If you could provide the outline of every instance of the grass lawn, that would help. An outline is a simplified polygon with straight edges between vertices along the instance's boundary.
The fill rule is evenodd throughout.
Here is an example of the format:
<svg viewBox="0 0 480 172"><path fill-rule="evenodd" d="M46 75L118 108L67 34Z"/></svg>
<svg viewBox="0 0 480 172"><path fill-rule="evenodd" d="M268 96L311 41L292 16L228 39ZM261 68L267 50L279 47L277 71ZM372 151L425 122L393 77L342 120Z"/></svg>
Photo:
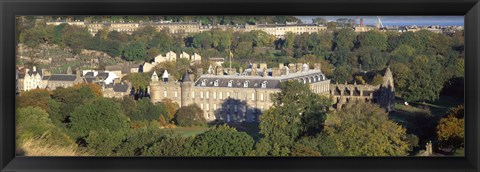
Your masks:
<svg viewBox="0 0 480 172"><path fill-rule="evenodd" d="M463 100L450 96L440 96L440 98L433 102L418 103L414 102L409 102L408 106L404 105L403 101L399 100L394 106L394 110L389 113L389 118L393 120L407 129L407 133L415 134L419 137L420 141L419 146L414 151L419 151L420 149L424 149L425 142L430 140L436 143L436 134L435 134L437 122L440 118L446 114L450 108L455 107L463 103Z"/></svg>
<svg viewBox="0 0 480 172"><path fill-rule="evenodd" d="M197 135L202 133L209 129L208 128L207 126L197 126L193 127L179 127L167 129L164 130L170 131L174 134L177 134L185 137L189 137Z"/></svg>

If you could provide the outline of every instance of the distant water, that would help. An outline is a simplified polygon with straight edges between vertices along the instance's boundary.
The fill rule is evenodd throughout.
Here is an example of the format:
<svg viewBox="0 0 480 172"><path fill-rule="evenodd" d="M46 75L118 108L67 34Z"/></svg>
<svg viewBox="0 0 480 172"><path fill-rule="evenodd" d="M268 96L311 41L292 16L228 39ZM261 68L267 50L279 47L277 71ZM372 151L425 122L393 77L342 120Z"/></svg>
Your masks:
<svg viewBox="0 0 480 172"><path fill-rule="evenodd" d="M434 25L445 26L464 26L464 21L420 21L414 22L416 21L406 22L397 22L394 21L390 22L382 22L384 26L410 26L414 25L419 26L430 26Z"/></svg>
<svg viewBox="0 0 480 172"><path fill-rule="evenodd" d="M446 26L464 26L464 16L382 16L381 19L384 26L410 26L414 25L419 26L429 26L433 25ZM377 21L377 16L359 16L360 18L364 18L365 25L376 25ZM334 21L339 18L343 18L356 19L358 16L319 16L326 19L329 21ZM313 19L318 16L296 16L305 23L311 23Z"/></svg>

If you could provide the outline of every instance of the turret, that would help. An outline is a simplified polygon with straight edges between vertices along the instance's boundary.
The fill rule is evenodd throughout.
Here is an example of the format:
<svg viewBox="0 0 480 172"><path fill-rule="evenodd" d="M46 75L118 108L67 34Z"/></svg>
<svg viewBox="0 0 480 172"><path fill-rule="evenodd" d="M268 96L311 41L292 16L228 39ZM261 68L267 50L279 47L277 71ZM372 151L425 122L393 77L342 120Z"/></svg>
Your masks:
<svg viewBox="0 0 480 172"><path fill-rule="evenodd" d="M188 75L188 71L186 71L182 78L181 87L181 102L180 106L182 107L191 104L191 100L190 95L191 93L192 83L189 73Z"/></svg>
<svg viewBox="0 0 480 172"><path fill-rule="evenodd" d="M155 71L154 72L151 77L150 88L150 96L152 103L160 102L161 100L161 96L160 98L161 92L159 79Z"/></svg>
<svg viewBox="0 0 480 172"><path fill-rule="evenodd" d="M164 82L168 82L169 74L167 70L165 70L162 76L163 83Z"/></svg>

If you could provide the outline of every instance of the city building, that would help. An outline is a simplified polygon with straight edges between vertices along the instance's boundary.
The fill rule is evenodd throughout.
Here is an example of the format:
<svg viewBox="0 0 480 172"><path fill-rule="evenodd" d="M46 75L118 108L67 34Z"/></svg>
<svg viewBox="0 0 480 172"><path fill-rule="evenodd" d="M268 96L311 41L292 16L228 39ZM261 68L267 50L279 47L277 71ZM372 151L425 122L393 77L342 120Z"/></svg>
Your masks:
<svg viewBox="0 0 480 172"><path fill-rule="evenodd" d="M151 100L154 103L160 102L164 99L169 99L177 103L181 106L187 106L191 104L196 104L203 110L205 118L209 121L220 120L227 122L240 122L244 121L251 122L257 121L260 114L272 106L271 95L280 91L280 83L286 81L295 80L308 85L311 90L315 93L331 97L334 101L334 108L340 109L347 103L354 101L364 101L378 103L389 111L393 102L394 95L393 78L389 68L385 69L384 79L384 83L376 86L352 84L331 84L329 79L322 73L320 64L314 64L313 70L306 64L297 63L286 66L280 63L279 67L268 69L266 63L259 66L252 64L251 68L238 72L231 72L235 69L225 69L219 66L214 69L210 68L207 74L203 74L193 81L191 73L184 75L182 79L178 81L169 80L169 76L167 70L160 78L155 71L151 77L150 85L148 89Z"/></svg>

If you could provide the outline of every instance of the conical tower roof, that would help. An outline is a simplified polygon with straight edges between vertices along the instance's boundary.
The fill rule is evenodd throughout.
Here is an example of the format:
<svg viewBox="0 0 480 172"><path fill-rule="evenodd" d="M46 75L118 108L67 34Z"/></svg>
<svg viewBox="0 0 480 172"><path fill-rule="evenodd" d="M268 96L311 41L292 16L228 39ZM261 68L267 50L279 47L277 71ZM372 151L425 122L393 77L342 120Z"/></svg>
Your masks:
<svg viewBox="0 0 480 172"><path fill-rule="evenodd" d="M166 69L162 76L162 78L169 78L169 74L167 70Z"/></svg>
<svg viewBox="0 0 480 172"><path fill-rule="evenodd" d="M158 79L158 76L155 71L154 71L151 77L151 80L154 81L158 81L159 77Z"/></svg>
<svg viewBox="0 0 480 172"><path fill-rule="evenodd" d="M185 72L185 73L182 78L182 82L191 82L191 80L189 76L188 72Z"/></svg>

